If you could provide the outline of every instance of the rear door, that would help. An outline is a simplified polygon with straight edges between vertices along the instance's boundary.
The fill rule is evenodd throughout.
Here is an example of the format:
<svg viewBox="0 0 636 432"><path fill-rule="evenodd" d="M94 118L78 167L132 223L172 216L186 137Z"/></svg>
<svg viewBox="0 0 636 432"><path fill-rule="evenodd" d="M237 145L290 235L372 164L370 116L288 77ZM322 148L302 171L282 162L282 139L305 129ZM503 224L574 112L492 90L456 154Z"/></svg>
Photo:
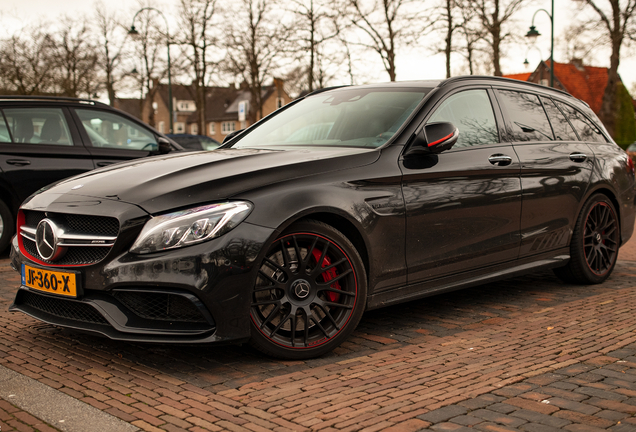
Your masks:
<svg viewBox="0 0 636 432"><path fill-rule="evenodd" d="M3 186L13 194L13 211L28 196L46 185L77 174L93 169L91 156L82 144L77 131L74 127L67 108L52 104L35 106L34 104L26 105L8 104L1 107L0 127L3 131L0 135L0 164Z"/></svg>
<svg viewBox="0 0 636 432"><path fill-rule="evenodd" d="M578 215L578 209L588 187L594 164L594 156L587 145L579 141L570 123L551 98L528 92L503 89L499 89L496 93L506 115L507 139L512 143L521 163L522 206L520 258L566 247L569 243L572 228Z"/></svg>

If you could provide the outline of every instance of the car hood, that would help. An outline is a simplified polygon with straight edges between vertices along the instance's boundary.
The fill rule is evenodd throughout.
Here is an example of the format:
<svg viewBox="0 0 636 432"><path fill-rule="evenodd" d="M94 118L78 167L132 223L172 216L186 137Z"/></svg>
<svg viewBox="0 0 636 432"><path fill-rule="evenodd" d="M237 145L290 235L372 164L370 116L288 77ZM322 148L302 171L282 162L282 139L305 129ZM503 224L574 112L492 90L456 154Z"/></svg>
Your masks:
<svg viewBox="0 0 636 432"><path fill-rule="evenodd" d="M316 174L356 167L372 163L379 157L379 151L355 148L316 148L302 147L291 150L251 149L222 149L206 152L177 153L125 162L66 179L47 188L46 193L84 196L121 201L137 205L149 213L153 214L184 206L230 198L240 193L270 184Z"/></svg>

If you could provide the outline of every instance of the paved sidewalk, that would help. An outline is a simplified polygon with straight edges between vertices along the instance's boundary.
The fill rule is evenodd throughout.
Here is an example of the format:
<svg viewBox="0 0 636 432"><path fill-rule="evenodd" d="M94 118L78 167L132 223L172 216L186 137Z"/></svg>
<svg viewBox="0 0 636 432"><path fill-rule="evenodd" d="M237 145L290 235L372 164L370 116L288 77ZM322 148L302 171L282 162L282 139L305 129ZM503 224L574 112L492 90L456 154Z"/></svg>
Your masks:
<svg viewBox="0 0 636 432"><path fill-rule="evenodd" d="M605 284L581 287L563 284L549 272L517 278L366 313L355 335L333 353L320 359L301 362L284 362L268 359L247 347L176 347L125 343L84 335L37 322L24 315L6 312L19 280L18 274L9 270L6 261L0 263L0 366L21 374L49 387L59 395L65 394L112 417L123 428L131 425L146 431L380 430L493 431L636 431L636 239L621 249L616 271ZM48 424L28 404L19 405L3 392L4 381L0 380L0 430L74 430L69 417L63 422L47 416ZM87 423L83 431L95 430L95 424ZM65 405L52 396L51 404Z"/></svg>

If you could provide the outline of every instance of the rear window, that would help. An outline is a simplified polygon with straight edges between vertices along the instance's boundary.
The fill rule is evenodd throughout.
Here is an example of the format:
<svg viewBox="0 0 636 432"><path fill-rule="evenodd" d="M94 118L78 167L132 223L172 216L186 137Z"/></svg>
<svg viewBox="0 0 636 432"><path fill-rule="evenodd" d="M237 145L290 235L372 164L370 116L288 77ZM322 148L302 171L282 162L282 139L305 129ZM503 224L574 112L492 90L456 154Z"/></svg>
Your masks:
<svg viewBox="0 0 636 432"><path fill-rule="evenodd" d="M577 132L581 141L601 143L606 143L607 141L598 127L593 124L583 113L569 105L561 102L557 102L557 105L566 116Z"/></svg>
<svg viewBox="0 0 636 432"><path fill-rule="evenodd" d="M521 92L503 90L499 90L498 93L505 108L505 112L508 119L507 126L507 130L511 140L516 142L533 141L550 141L554 140L553 132L543 107L537 95Z"/></svg>
<svg viewBox="0 0 636 432"><path fill-rule="evenodd" d="M61 108L16 108L14 109L4 109L4 115L14 143L73 146L68 126ZM0 125L0 136L4 136L2 129Z"/></svg>
<svg viewBox="0 0 636 432"><path fill-rule="evenodd" d="M564 141L578 141L578 138L571 125L567 119L550 98L540 97L548 114L549 119L551 123L557 140Z"/></svg>

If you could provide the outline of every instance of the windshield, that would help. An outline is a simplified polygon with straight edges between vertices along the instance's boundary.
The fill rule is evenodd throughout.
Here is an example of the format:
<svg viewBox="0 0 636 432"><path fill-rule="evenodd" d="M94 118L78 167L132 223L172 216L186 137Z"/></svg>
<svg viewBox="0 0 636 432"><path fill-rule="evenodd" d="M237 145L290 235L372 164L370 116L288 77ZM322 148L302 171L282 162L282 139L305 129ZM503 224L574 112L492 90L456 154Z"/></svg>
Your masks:
<svg viewBox="0 0 636 432"><path fill-rule="evenodd" d="M391 89L345 88L310 96L265 122L234 144L233 148L259 148L287 146L316 145L377 148L388 141L406 120L430 89L419 88L413 89Z"/></svg>

